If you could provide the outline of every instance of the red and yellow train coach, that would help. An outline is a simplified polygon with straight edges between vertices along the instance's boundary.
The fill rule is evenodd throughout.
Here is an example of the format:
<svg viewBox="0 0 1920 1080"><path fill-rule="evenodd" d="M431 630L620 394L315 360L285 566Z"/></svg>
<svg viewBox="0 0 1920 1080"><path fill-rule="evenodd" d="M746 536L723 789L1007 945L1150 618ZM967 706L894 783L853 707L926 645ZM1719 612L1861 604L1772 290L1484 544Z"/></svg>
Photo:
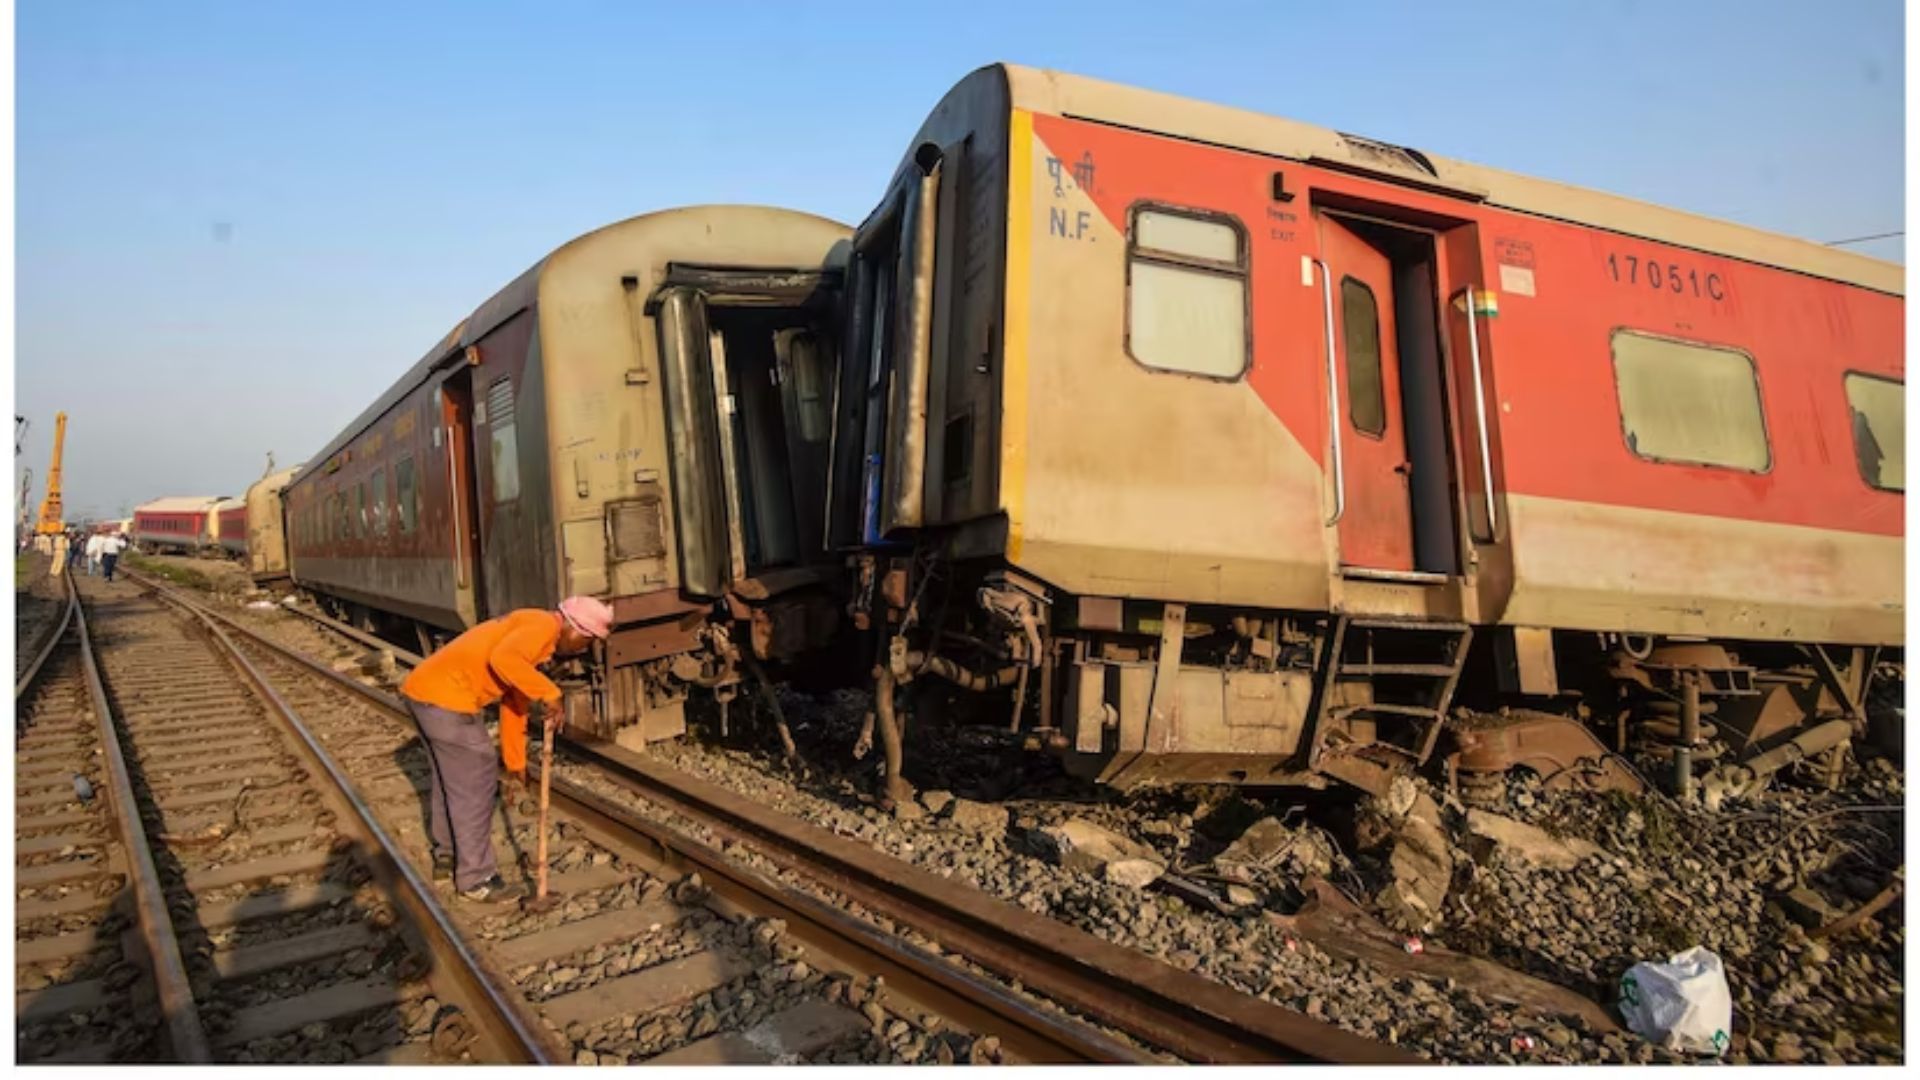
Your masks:
<svg viewBox="0 0 1920 1080"><path fill-rule="evenodd" d="M1719 221L1489 169L1304 124L1051 72L994 65L956 85L924 124L880 206L856 234L829 519L837 542L861 550L879 661L882 739L896 685L933 674L975 689L1016 686L1016 720L1086 773L1123 786L1172 781L1315 782L1330 774L1370 786L1448 750L1453 768L1484 777L1521 763L1562 782L1629 783L1604 747L1677 762L1676 783L1708 758L1821 756L1838 766L1878 662L1903 641L1903 277L1897 266ZM1453 705L1520 710L1461 725Z"/></svg>
<svg viewBox="0 0 1920 1080"><path fill-rule="evenodd" d="M284 485L286 536L293 579L357 620L417 629L424 643L519 607L553 606L570 593L604 596L614 607L616 628L590 668L589 693L569 692L569 721L621 742L638 743L684 731L682 704L694 686L732 692L743 647L768 660L824 639L834 624L818 524L824 483L834 311L847 228L819 217L763 207L713 206L663 211L619 222L569 241L478 307ZM732 640L736 615L749 630Z"/></svg>

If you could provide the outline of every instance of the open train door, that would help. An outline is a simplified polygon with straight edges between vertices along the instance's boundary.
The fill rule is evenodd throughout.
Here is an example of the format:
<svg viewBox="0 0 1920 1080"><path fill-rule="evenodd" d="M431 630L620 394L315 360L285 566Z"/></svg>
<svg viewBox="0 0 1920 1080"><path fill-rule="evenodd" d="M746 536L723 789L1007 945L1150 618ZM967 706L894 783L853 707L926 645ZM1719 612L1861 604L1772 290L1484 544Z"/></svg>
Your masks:
<svg viewBox="0 0 1920 1080"><path fill-rule="evenodd" d="M647 312L658 320L681 589L689 595L716 599L752 577L760 583L748 589L760 599L799 578L790 573L776 581L772 574L818 566L823 554L821 508L825 495L834 341L831 324L839 304L840 276L835 269L770 270L670 264L664 282L648 301Z"/></svg>
<svg viewBox="0 0 1920 1080"><path fill-rule="evenodd" d="M448 539L453 564L456 607L464 623L469 626L481 621L486 610L484 589L478 573L480 547L474 464L472 455L473 399L471 367L463 364L449 373L438 388L437 396L441 411L441 423L436 435L444 459L445 481L448 485L450 514Z"/></svg>
<svg viewBox="0 0 1920 1080"><path fill-rule="evenodd" d="M834 427L828 517L828 545L837 550L881 544L897 531L918 527L927 520L928 490L930 419L941 415L940 381L934 377L934 309L937 239L955 212L953 184L943 184L944 163L955 151L923 143L899 174L879 208L861 225L854 237Z"/></svg>
<svg viewBox="0 0 1920 1080"><path fill-rule="evenodd" d="M1338 530L1343 575L1438 583L1459 572L1458 534L1439 333L1434 235L1423 230L1323 209L1316 213L1326 294L1330 389L1329 411L1336 437L1332 446L1333 513Z"/></svg>

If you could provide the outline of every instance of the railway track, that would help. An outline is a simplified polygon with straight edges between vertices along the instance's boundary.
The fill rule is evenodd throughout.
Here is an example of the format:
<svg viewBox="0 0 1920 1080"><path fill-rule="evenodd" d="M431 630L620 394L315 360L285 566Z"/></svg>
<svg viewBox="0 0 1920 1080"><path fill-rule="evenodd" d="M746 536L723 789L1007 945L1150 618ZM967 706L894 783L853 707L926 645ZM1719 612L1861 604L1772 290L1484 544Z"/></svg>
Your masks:
<svg viewBox="0 0 1920 1080"><path fill-rule="evenodd" d="M134 589L91 580L78 586L91 603L70 609L70 627L16 706L28 718L17 755L16 926L16 1052L20 1060L409 1062L536 1059L499 1019L476 968L459 963L459 949L429 893L351 813L352 794L298 736L298 721L263 686L238 679L229 643Z"/></svg>
<svg viewBox="0 0 1920 1080"><path fill-rule="evenodd" d="M893 993L975 1032L994 1034L1014 1060L1266 1062L1282 1061L1409 1062L1414 1056L1247 995L944 880L611 746L568 741L552 790L566 826L627 865L696 869L734 913L778 918L824 967L856 972L884 970ZM357 711L368 718L350 738L367 740L369 758L402 753L413 732L397 700L215 613L207 613L244 639L243 648L267 670L304 671L311 694L324 684L336 700L306 710L336 717ZM845 914L850 904L934 942L994 978L983 978ZM541 990L531 989L535 1007L577 1041L599 1037L598 1023L571 1009L551 1009ZM795 889L719 850L721 846L748 851L782 878L821 885L835 902L823 903L815 889ZM1001 979L1026 987L1102 1025L1095 1028L1007 989ZM528 846L529 836L496 835L496 850ZM533 949L541 929L507 930ZM414 857L426 859L418 822L412 828ZM408 790L397 797L417 819L417 795ZM515 972L524 991L531 973L524 964ZM568 993L600 992L598 983ZM332 630L331 619L307 617ZM656 812L636 814L635 802ZM656 1048L643 1038L640 1052Z"/></svg>
<svg viewBox="0 0 1920 1080"><path fill-rule="evenodd" d="M22 651L16 690L16 808L15 903L16 1060L23 1063L91 1063L152 1056L171 1041L174 1055L204 1060L204 1040L189 1010L174 1031L163 1031L152 982L139 976L156 966L156 946L164 952L159 961L179 973L179 954L164 955L165 941L141 940L157 913L163 936L167 925L150 859L142 864L126 838L140 826L124 781L124 761L108 753L112 743L103 736L102 698L87 633L70 574L60 583L61 609L32 649Z"/></svg>

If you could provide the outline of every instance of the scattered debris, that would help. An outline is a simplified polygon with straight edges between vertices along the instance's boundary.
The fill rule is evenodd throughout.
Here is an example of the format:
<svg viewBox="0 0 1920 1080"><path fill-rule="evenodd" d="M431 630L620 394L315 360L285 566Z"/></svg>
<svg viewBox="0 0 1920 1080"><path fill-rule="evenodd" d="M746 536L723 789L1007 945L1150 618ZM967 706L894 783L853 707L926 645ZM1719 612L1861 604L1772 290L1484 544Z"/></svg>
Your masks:
<svg viewBox="0 0 1920 1080"><path fill-rule="evenodd" d="M1666 963L1643 962L1633 965L1620 980L1619 1009L1630 1030L1672 1051L1719 1056L1729 1048L1732 1013L1731 993L1720 956L1702 945L1674 954Z"/></svg>
<svg viewBox="0 0 1920 1080"><path fill-rule="evenodd" d="M1260 871L1283 870L1295 878L1324 877L1331 873L1334 865L1334 849L1332 843L1321 830L1307 825L1292 829L1275 817L1264 817L1248 828L1212 861L1212 871L1219 876L1234 881L1251 882Z"/></svg>
<svg viewBox="0 0 1920 1080"><path fill-rule="evenodd" d="M937 816L953 804L954 796L949 792L942 790L931 790L923 792L919 795L919 801L927 812Z"/></svg>

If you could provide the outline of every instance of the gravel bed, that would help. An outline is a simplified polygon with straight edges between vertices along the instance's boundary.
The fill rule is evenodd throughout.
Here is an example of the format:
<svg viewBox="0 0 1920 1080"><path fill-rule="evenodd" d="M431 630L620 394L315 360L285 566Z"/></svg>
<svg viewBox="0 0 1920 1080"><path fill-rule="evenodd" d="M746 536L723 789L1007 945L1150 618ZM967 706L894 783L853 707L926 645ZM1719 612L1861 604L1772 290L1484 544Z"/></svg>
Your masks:
<svg viewBox="0 0 1920 1080"><path fill-rule="evenodd" d="M1293 909L1306 874L1322 874L1365 907L1393 874L1383 853L1362 847L1374 808L1342 792L1298 795L1200 786L1124 797L1074 782L1038 754L1006 756L1003 738L975 729L909 729L909 776L922 790L918 803L885 812L871 801L879 754L854 763L849 755L867 699L855 691L814 698L781 689L782 704L808 765L782 763L751 709L737 708L729 746L694 737L650 748L662 761L919 866L1241 990L1447 1062L1659 1062L1687 1060L1626 1032L1597 1033L1578 1020L1544 1020L1449 982L1434 983L1327 954L1267 917ZM1630 965L1703 943L1723 956L1736 999L1731 1061L1902 1062L1904 907L1898 903L1852 936L1815 943L1779 903L1783 891L1810 885L1844 910L1878 891L1902 856L1903 815L1859 808L1904 805L1904 775L1884 760L1853 767L1843 788L1829 794L1784 781L1755 799L1708 814L1662 798L1551 794L1515 784L1499 814L1600 845L1605 853L1567 871L1473 849L1461 828L1461 807L1443 798L1446 834L1461 852L1443 910L1424 942L1491 959L1612 1005L1619 977ZM1247 827L1270 816L1303 841L1295 852L1238 885L1243 903L1229 915L1055 863L1043 831L1078 817L1142 845L1173 869L1202 872ZM894 1020L875 1025L872 1047L833 1049L824 1061L943 1060L954 1052L946 1033L924 1030L902 1017L921 1044L888 1037ZM284 614L240 609L240 617L318 655L355 656L330 635ZM582 1049L634 1058L654 1044L629 1040ZM635 801L584 770L567 777ZM729 853L771 873L772 866L735 848Z"/></svg>
<svg viewBox="0 0 1920 1080"><path fill-rule="evenodd" d="M782 704L810 767L795 769L750 735L727 747L694 738L649 748L660 760L915 864L1239 989L1441 1060L1464 1062L1653 1062L1685 1060L1627 1032L1597 1033L1578 1020L1542 1020L1458 986L1430 983L1328 955L1264 918L1297 902L1300 876L1318 871L1364 905L1392 876L1383 857L1357 849L1371 808L1339 792L1300 796L1199 786L1125 797L1079 785L1038 760L991 767L997 745L963 730L945 738L909 730L909 777L922 787L918 806L886 813L870 801L878 762L848 759L865 699L852 692L817 700L782 690ZM1780 892L1805 879L1854 904L1878 891L1902 856L1902 815L1841 808L1904 805L1904 776L1879 759L1852 768L1843 789L1828 794L1782 782L1756 799L1712 812L1684 810L1669 799L1546 793L1515 784L1500 813L1599 844L1608 855L1561 872L1501 857L1460 858L1443 917L1423 942L1494 960L1613 1005L1619 977L1637 960L1660 960L1695 943L1716 949L1728 966L1736 1005L1731 1060L1900 1062L1904 922L1895 906L1860 934L1815 946L1774 900ZM1309 841L1257 882L1255 910L1224 915L1052 863L1041 830L1079 817L1144 845L1174 868L1201 869L1247 826L1264 817L1281 818ZM1444 811L1457 843L1460 806ZM1826 865L1836 843L1846 855Z"/></svg>

